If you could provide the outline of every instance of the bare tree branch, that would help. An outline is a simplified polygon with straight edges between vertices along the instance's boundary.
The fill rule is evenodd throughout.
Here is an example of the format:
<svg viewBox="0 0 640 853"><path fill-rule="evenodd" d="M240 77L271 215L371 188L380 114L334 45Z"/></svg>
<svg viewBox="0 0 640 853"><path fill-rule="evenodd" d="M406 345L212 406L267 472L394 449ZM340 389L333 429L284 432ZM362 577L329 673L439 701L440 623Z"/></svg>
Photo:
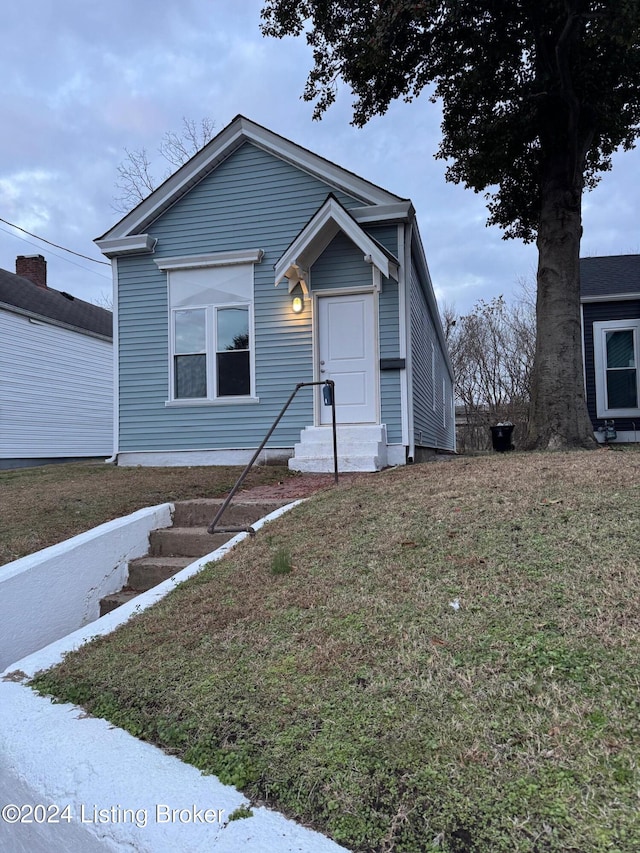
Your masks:
<svg viewBox="0 0 640 853"><path fill-rule="evenodd" d="M152 163L145 148L137 150L124 149L126 157L117 167L118 179L115 185L119 193L114 198L112 206L117 212L126 213L146 198L164 180L174 171L186 162L207 144L214 135L215 124L212 119L205 117L198 122L182 117L182 128L179 132L167 131L164 135L157 150L159 154L171 167L159 179L154 175Z"/></svg>

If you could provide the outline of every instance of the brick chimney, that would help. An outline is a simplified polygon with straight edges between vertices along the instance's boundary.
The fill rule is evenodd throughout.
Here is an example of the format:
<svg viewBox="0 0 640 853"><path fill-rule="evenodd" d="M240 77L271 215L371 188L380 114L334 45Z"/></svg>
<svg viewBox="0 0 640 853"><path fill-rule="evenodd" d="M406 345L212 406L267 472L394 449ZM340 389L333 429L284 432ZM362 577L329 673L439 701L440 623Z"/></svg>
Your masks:
<svg viewBox="0 0 640 853"><path fill-rule="evenodd" d="M47 263L43 255L30 255L28 256L17 256L16 261L16 274L29 279L38 286L47 289Z"/></svg>

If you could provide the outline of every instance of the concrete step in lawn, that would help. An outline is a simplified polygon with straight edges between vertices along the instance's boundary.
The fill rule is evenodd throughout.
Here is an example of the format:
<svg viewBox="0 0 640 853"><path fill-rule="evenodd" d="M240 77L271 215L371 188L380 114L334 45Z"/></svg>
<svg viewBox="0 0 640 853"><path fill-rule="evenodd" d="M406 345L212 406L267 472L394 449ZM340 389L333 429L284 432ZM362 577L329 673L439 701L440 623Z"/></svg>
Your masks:
<svg viewBox="0 0 640 853"><path fill-rule="evenodd" d="M199 499L175 503L173 526L152 531L149 536L149 550L146 556L133 560L129 564L128 584L121 590L103 598L100 603L100 616L105 615L140 594L163 582L197 559L214 551L234 536L235 532L209 534L206 529L215 516L223 501ZM283 505L283 501L257 501L246 500L229 505L217 526L223 528L246 528L261 518Z"/></svg>

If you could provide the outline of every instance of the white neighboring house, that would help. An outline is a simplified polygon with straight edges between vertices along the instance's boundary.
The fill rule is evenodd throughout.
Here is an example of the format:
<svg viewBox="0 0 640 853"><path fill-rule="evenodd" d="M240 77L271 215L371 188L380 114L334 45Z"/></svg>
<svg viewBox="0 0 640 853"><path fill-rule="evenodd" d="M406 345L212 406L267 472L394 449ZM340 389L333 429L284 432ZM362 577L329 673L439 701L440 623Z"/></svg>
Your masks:
<svg viewBox="0 0 640 853"><path fill-rule="evenodd" d="M41 255L17 256L15 274L0 268L0 469L60 460L110 456L113 448L113 353L111 312L66 293L48 288L46 278L46 259Z"/></svg>

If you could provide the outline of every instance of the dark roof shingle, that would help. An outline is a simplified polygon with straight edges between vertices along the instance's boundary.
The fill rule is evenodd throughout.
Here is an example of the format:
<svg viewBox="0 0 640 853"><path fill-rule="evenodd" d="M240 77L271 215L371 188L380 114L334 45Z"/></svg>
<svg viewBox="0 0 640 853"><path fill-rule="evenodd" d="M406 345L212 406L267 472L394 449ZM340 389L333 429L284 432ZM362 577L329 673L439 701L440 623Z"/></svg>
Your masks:
<svg viewBox="0 0 640 853"><path fill-rule="evenodd" d="M581 295L582 299L640 293L640 255L623 255L580 258Z"/></svg>
<svg viewBox="0 0 640 853"><path fill-rule="evenodd" d="M15 308L41 319L53 321L86 333L90 333L112 339L113 331L113 319L110 311L54 289L39 287L28 279L0 268L0 308Z"/></svg>

